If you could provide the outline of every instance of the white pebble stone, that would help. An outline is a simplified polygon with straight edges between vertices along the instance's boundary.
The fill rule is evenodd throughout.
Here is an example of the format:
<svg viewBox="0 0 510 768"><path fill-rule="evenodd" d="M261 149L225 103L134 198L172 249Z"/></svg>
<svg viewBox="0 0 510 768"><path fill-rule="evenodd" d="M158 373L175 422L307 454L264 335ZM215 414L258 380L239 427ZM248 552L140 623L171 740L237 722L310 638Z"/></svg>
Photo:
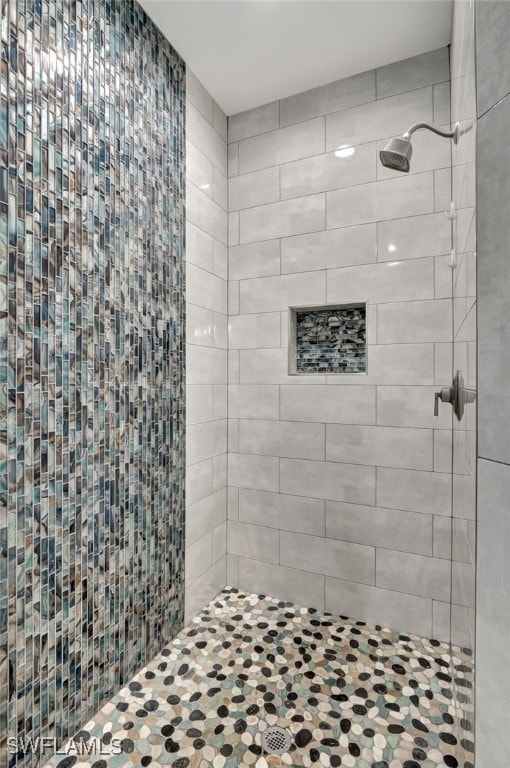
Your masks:
<svg viewBox="0 0 510 768"><path fill-rule="evenodd" d="M379 733L376 733L374 737L374 744L378 747L382 749L386 746L386 739L383 734Z"/></svg>
<svg viewBox="0 0 510 768"><path fill-rule="evenodd" d="M264 757L260 757L257 761L256 764L256 768L268 768L268 765L266 760Z"/></svg>
<svg viewBox="0 0 510 768"><path fill-rule="evenodd" d="M342 758L342 764L348 768L353 768L355 765L355 757L349 754L347 755L343 755Z"/></svg>
<svg viewBox="0 0 510 768"><path fill-rule="evenodd" d="M224 765L226 761L226 757L220 754L216 754L213 761L213 768L223 768Z"/></svg>
<svg viewBox="0 0 510 768"><path fill-rule="evenodd" d="M351 729L354 734L359 735L363 732L363 727L358 723L354 723Z"/></svg>
<svg viewBox="0 0 510 768"><path fill-rule="evenodd" d="M213 761L216 753L214 749L213 748L209 746L205 746L202 751L203 756L205 761L211 762Z"/></svg>
<svg viewBox="0 0 510 768"><path fill-rule="evenodd" d="M372 752L373 750L373 757L376 762L381 761L382 761L383 755L383 751L380 747L374 746Z"/></svg>

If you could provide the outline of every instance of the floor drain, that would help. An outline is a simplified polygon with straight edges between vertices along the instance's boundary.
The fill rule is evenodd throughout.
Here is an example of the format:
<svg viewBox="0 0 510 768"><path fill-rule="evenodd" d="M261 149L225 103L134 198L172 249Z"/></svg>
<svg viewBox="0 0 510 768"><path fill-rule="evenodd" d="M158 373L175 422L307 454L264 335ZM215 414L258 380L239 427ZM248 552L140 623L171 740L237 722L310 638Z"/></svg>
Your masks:
<svg viewBox="0 0 510 768"><path fill-rule="evenodd" d="M280 755L288 752L292 744L292 740L289 734L285 729L278 727L270 727L261 734L261 744L264 751L268 754L273 754Z"/></svg>

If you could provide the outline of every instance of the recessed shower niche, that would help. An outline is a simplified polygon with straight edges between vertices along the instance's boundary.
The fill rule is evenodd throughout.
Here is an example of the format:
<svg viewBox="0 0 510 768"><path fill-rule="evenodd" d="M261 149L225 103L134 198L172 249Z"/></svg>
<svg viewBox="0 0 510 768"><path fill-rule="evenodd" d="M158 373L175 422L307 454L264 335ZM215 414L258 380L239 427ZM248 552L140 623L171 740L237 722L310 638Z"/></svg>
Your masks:
<svg viewBox="0 0 510 768"><path fill-rule="evenodd" d="M289 309L289 374L350 374L367 372L366 303L331 305L316 307L297 307Z"/></svg>

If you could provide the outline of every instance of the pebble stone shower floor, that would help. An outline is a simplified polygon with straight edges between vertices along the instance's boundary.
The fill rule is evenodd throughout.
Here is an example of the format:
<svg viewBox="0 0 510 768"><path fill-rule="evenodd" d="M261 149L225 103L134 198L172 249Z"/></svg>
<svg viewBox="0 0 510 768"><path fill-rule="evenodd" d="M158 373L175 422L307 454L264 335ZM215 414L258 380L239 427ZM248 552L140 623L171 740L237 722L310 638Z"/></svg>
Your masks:
<svg viewBox="0 0 510 768"><path fill-rule="evenodd" d="M473 768L472 741L456 742L457 725L452 690L470 687L470 653L454 647L451 664L448 645L346 618L227 588L213 601L77 735L76 740L102 739L106 746L111 739L122 739L122 753L98 757L73 754L53 759L48 765L64 768L127 768L170 765L176 768L234 768L238 766L344 766L348 768ZM293 741L290 750L281 756L262 754L261 732L274 725L287 729ZM462 721L463 732L470 729L470 722Z"/></svg>

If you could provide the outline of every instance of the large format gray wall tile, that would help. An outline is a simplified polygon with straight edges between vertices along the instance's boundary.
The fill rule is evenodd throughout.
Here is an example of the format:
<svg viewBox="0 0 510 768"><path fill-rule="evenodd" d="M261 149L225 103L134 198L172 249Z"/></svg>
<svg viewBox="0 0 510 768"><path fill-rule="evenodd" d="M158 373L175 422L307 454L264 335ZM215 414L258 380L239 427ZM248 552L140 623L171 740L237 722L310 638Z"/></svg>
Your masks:
<svg viewBox="0 0 510 768"><path fill-rule="evenodd" d="M477 84L477 106L478 116L482 115L510 93L510 4L504 0L479 0L476 4L476 62ZM479 168L483 169L483 165L479 162ZM483 222L484 216L479 219Z"/></svg>
<svg viewBox="0 0 510 768"><path fill-rule="evenodd" d="M477 577L477 617L476 622L477 644L477 763L482 768L503 768L507 763L507 743L504 737L508 726L508 711L504 687L501 683L508 667L508 638L510 634L510 612L508 608L508 586L510 582L510 517L509 510L510 488L510 466L482 460L479 464L478 509L478 561L481 565Z"/></svg>
<svg viewBox="0 0 510 768"><path fill-rule="evenodd" d="M479 120L477 129L478 133L477 214L478 265L479 399L479 454L484 458L510 463L510 403L507 396L508 383L510 379L510 257L510 232L507 206L502 202L510 198L510 145L508 141L508 129L510 125L510 96Z"/></svg>

